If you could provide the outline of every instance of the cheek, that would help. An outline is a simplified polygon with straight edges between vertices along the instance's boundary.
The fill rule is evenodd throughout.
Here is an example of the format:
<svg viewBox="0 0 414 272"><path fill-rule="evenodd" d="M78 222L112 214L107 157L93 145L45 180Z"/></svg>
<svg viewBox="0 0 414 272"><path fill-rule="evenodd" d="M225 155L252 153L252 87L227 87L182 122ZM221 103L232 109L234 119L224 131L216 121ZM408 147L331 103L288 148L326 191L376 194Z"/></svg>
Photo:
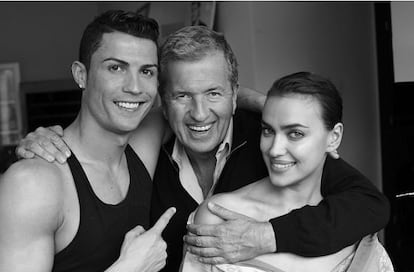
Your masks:
<svg viewBox="0 0 414 272"><path fill-rule="evenodd" d="M231 119L233 115L235 108L234 110L233 105L231 101L226 101L225 103L221 103L216 105L213 105L210 107L222 120L227 121Z"/></svg>
<svg viewBox="0 0 414 272"><path fill-rule="evenodd" d="M170 122L170 126L172 127L176 127L182 124L184 113L183 108L177 105L171 104L169 104L166 111L168 121Z"/></svg>
<svg viewBox="0 0 414 272"><path fill-rule="evenodd" d="M291 152L295 156L300 160L303 161L307 161L313 163L318 163L324 156L326 152L326 148L325 141L322 140L324 139L314 139L313 141L309 141L300 145L299 145L292 147Z"/></svg>
<svg viewBox="0 0 414 272"><path fill-rule="evenodd" d="M267 155L266 154L269 149L271 140L268 138L261 136L260 143L260 149L263 155Z"/></svg>
<svg viewBox="0 0 414 272"><path fill-rule="evenodd" d="M145 82L145 89L154 96L157 95L158 91L158 80L155 78L151 79L150 79L146 81Z"/></svg>

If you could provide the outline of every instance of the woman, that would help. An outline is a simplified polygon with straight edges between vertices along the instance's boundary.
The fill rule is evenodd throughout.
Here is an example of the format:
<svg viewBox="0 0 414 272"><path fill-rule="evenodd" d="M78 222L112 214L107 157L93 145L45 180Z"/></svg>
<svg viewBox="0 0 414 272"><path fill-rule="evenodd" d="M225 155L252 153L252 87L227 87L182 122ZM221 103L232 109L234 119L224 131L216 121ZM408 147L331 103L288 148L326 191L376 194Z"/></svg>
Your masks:
<svg viewBox="0 0 414 272"><path fill-rule="evenodd" d="M191 219L198 224L217 224L222 220L210 213L205 203L212 201L229 209L248 216L259 221L266 221L277 216L281 216L306 205L316 206L323 198L320 191L323 166L328 153L336 150L340 145L343 133L342 114L342 100L335 86L329 81L319 76L305 72L300 72L282 78L276 81L268 93L262 116L262 131L260 148L269 173L268 177L230 193L216 195L202 204ZM366 237L357 244L349 246L331 255L314 258L308 258L286 253L267 254L245 262L212 266L202 264L197 261L194 255L187 252L182 264L182 271L287 271L291 272L322 271L336 272L349 271L393 271L391 263L375 234Z"/></svg>

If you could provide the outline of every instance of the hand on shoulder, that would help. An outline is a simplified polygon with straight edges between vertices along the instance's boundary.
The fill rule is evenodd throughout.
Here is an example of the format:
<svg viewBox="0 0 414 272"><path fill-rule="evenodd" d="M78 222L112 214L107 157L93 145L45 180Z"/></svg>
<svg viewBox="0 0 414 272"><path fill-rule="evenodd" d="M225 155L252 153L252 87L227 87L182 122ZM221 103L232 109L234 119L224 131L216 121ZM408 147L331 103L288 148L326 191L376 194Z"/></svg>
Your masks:
<svg viewBox="0 0 414 272"><path fill-rule="evenodd" d="M228 193L222 193L220 194L214 195L202 202L195 212L194 219L194 224L207 224L205 225L219 224L225 221L224 219L212 213L208 206L213 204L215 204L227 209L232 210L232 203L236 203L234 194Z"/></svg>

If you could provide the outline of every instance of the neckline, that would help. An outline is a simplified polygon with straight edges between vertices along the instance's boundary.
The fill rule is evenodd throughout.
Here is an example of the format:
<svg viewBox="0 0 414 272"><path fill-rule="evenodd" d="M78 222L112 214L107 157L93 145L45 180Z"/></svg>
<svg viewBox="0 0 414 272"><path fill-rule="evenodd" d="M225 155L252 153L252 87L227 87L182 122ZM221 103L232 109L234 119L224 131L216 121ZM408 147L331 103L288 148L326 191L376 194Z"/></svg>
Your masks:
<svg viewBox="0 0 414 272"><path fill-rule="evenodd" d="M113 203L108 203L104 201L100 198L98 196L95 192L85 171L74 153L71 149L71 155L68 159L68 164L72 163L78 169L78 173L81 179L80 183L83 184L96 201L102 205L107 207L114 208L122 207L127 204L131 193L132 179L131 160L127 153L127 149L130 148L128 144L124 151L124 153L126 158L128 171L129 175L129 182L127 191L124 198L117 203L111 204ZM79 199L79 194L78 197Z"/></svg>

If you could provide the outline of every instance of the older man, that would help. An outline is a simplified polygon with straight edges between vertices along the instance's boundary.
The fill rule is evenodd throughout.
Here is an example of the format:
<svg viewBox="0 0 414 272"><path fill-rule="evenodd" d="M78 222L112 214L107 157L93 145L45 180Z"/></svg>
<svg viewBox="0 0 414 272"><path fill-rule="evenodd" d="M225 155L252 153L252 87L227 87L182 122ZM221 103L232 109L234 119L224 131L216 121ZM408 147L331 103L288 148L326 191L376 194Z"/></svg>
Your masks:
<svg viewBox="0 0 414 272"><path fill-rule="evenodd" d="M165 230L164 237L168 245L168 257L165 271L177 271L182 257L183 239L189 214L208 196L215 193L233 190L264 177L267 171L259 150L260 128L260 115L235 109L238 89L237 61L224 36L206 28L197 26L184 28L169 36L160 51L160 94L162 98L164 114L175 135L162 146L154 177L151 211L152 222L171 205L177 207L177 213ZM202 262L213 263L233 262L251 258L264 253L286 251L307 256L315 256L328 254L353 243L368 233L374 232L385 226L389 213L387 201L366 178L342 160L327 159L321 188L325 198L316 208L308 206L267 222L258 222L212 205L212 211L227 220L224 224L212 226L188 226L188 230L202 236L184 236L191 252L200 256ZM139 127L135 134L141 133L147 127ZM158 152L158 146L153 146L154 152ZM132 137L130 141L135 141L140 137ZM25 147L33 145L29 140ZM352 220L359 222L356 227Z"/></svg>

